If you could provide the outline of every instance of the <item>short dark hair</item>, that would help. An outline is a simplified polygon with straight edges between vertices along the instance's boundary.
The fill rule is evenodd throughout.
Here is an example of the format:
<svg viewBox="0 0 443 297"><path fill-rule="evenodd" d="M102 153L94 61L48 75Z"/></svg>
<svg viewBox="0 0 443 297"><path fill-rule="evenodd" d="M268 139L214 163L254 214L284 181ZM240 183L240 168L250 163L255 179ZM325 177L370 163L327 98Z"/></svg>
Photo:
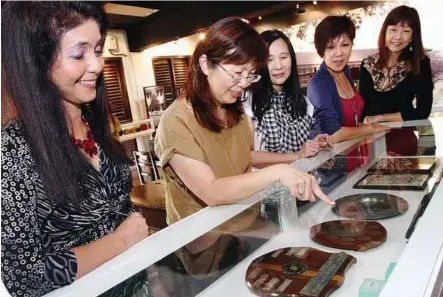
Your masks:
<svg viewBox="0 0 443 297"><path fill-rule="evenodd" d="M107 23L105 14L101 4L84 1L8 2L2 4L1 34L2 48L1 58L2 70L2 86L16 111L16 117L29 148L49 200L58 204L63 202L79 205L83 198L79 184L80 179L91 166L71 140L59 89L52 81L50 72L60 50L60 41L65 33L89 20L93 20L98 24L103 42L106 35ZM82 105L82 112L89 124L95 139L107 156L112 157L114 162L122 164L129 162L120 145L111 135L109 122L110 116L102 73L97 82L97 94L95 100L86 106Z"/></svg>
<svg viewBox="0 0 443 297"><path fill-rule="evenodd" d="M284 33L278 30L268 30L261 33L260 35L263 39L268 47L269 48L273 42L281 38L286 44L288 48L291 60L291 71L290 75L284 83L283 85L283 89L287 95L285 99L291 107L291 114L294 119L299 115L304 116L307 110L307 104L301 92L298 74L296 56L294 49L290 40ZM270 95L273 90L272 81L270 77L269 70L266 63L266 65L260 69L261 79L252 89L253 95L252 104L252 108L254 115L258 120L260 122L264 114L271 106Z"/></svg>
<svg viewBox="0 0 443 297"><path fill-rule="evenodd" d="M343 34L345 34L353 41L355 37L356 28L354 23L348 16L344 15L340 16L336 15L331 15L323 19L317 26L315 30L314 41L317 52L321 58L322 56L323 58L327 45L337 38Z"/></svg>
<svg viewBox="0 0 443 297"><path fill-rule="evenodd" d="M403 5L395 8L388 14L384 22L380 31L378 42L379 58L377 63L378 67L382 68L386 66L389 56L389 50L386 46L385 41L387 28L389 25L406 24L413 30L412 43L411 41L412 51L407 50L409 46L403 50L400 56L400 60L409 60L412 65L412 71L415 75L419 75L420 71L420 62L425 54L422 41L421 30L421 25L419 15L416 9Z"/></svg>
<svg viewBox="0 0 443 297"><path fill-rule="evenodd" d="M264 42L257 31L240 19L233 17L229 17L218 21L210 27L204 39L198 43L192 56L185 86L185 95L187 100L191 103L197 120L201 126L215 132L220 132L223 128L223 124L216 116L216 102L211 90L206 76L200 67L199 59L202 55L206 55L209 65L213 66L217 63L225 62L239 65L251 62L255 63L258 68L266 63L268 55L268 50ZM237 100L234 104L224 104L223 107L227 112L227 119L228 127L232 127L240 122L243 111L241 100Z"/></svg>

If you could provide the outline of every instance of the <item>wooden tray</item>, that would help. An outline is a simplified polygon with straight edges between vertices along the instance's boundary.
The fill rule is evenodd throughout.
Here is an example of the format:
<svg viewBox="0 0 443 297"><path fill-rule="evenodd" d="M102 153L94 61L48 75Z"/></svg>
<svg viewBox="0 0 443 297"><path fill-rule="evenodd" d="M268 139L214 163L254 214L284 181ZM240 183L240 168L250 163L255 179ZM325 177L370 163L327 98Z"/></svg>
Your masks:
<svg viewBox="0 0 443 297"><path fill-rule="evenodd" d="M344 276L347 269L356 262L356 258L344 252L331 254L317 249L306 247L289 247L276 250L260 257L254 260L248 268L245 278L248 288L255 294L260 296L293 297L323 297L328 296L342 285L344 281Z"/></svg>
<svg viewBox="0 0 443 297"><path fill-rule="evenodd" d="M336 220L322 223L311 227L310 232L311 239L319 244L333 248L358 251L362 252L379 246L385 242L387 238L387 231L380 223L372 221L346 220Z"/></svg>

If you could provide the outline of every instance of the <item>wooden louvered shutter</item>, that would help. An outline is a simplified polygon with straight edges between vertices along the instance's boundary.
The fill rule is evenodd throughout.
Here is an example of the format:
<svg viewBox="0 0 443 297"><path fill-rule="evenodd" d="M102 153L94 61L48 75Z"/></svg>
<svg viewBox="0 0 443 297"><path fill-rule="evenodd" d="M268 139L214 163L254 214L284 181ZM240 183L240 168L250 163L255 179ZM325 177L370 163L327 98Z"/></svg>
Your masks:
<svg viewBox="0 0 443 297"><path fill-rule="evenodd" d="M182 88L184 87L186 80L189 64L189 60L188 56L183 58L172 58L171 60L172 64L173 74L175 86L174 85L175 94L175 98L177 98ZM168 106L172 101L171 102L167 102Z"/></svg>
<svg viewBox="0 0 443 297"><path fill-rule="evenodd" d="M125 151L128 158L134 161L134 157L133 152L138 150L136 140L134 139L130 139L132 140L129 140L121 142L121 144L123 147Z"/></svg>
<svg viewBox="0 0 443 297"><path fill-rule="evenodd" d="M186 79L188 67L189 67L189 56L185 56L181 57L163 57L153 58L153 63L154 73L156 85L164 87L165 91L165 104L164 108L168 107L179 95L179 91L184 87Z"/></svg>
<svg viewBox="0 0 443 297"><path fill-rule="evenodd" d="M103 73L105 86L107 91L108 100L111 111L118 119L122 123L132 122L132 114L130 108L125 81L124 79L123 68L121 58L105 58L105 64ZM130 159L133 159L133 151L137 149L136 141L133 139L121 143L124 148L127 155Z"/></svg>
<svg viewBox="0 0 443 297"><path fill-rule="evenodd" d="M123 74L123 70L121 58L105 58L105 64L103 74L108 97L108 101L110 106L111 112L118 118L121 123L131 122L132 118L126 86Z"/></svg>
<svg viewBox="0 0 443 297"><path fill-rule="evenodd" d="M164 87L165 93L165 102L174 100L175 98L173 83L172 70L169 61L169 59L165 58L153 58L153 66L156 86L160 86Z"/></svg>

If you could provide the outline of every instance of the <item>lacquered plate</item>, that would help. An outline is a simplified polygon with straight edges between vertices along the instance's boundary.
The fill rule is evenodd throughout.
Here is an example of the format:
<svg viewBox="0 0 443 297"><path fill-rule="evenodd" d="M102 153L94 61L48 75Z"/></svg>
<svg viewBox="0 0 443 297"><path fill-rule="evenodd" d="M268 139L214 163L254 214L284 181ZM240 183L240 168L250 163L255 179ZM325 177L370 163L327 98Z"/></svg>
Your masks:
<svg viewBox="0 0 443 297"><path fill-rule="evenodd" d="M359 194L356 194L343 197L336 200L336 203L331 210L338 215L341 216L353 219L366 220L376 220L394 217L402 214L406 212L408 208L408 204L406 200L395 195L384 193L363 193Z"/></svg>
<svg viewBox="0 0 443 297"><path fill-rule="evenodd" d="M380 223L372 221L348 220L336 220L322 223L311 227L310 232L311 239L319 244L330 247L340 249L360 251L365 251L379 246L385 242L387 238L387 231Z"/></svg>
<svg viewBox="0 0 443 297"><path fill-rule="evenodd" d="M252 261L247 270L245 278L248 288L255 294L259 296L290 297L324 297L329 296L343 284L346 270L356 262L356 258L344 252L336 253L328 253L317 249L306 247L288 247L279 249L261 256Z"/></svg>

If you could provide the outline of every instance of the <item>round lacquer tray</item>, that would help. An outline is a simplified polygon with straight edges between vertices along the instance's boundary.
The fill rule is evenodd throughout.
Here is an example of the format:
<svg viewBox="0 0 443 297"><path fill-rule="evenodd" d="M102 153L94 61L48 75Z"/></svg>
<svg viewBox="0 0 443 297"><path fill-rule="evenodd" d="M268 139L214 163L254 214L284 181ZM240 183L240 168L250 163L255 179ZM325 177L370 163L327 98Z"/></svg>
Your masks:
<svg viewBox="0 0 443 297"><path fill-rule="evenodd" d="M380 223L376 222L352 220L337 220L335 221L329 221L310 227L310 233L311 239L319 244L330 247L340 249L360 251L365 251L379 246L385 242L387 238L387 231Z"/></svg>
<svg viewBox="0 0 443 297"><path fill-rule="evenodd" d="M406 200L394 195L383 193L363 193L361 194L357 194L346 196L336 200L336 203L331 210L338 215L341 216L353 219L366 220L378 220L397 216L406 212L408 208L408 204Z"/></svg>
<svg viewBox="0 0 443 297"><path fill-rule="evenodd" d="M336 253L328 253L317 249L305 247L287 248L279 249L259 257L253 261L248 268L246 275L246 282L249 289L258 296L307 297L323 297L328 296L342 285L344 281L344 276L347 268L356 262L356 258L344 252Z"/></svg>

